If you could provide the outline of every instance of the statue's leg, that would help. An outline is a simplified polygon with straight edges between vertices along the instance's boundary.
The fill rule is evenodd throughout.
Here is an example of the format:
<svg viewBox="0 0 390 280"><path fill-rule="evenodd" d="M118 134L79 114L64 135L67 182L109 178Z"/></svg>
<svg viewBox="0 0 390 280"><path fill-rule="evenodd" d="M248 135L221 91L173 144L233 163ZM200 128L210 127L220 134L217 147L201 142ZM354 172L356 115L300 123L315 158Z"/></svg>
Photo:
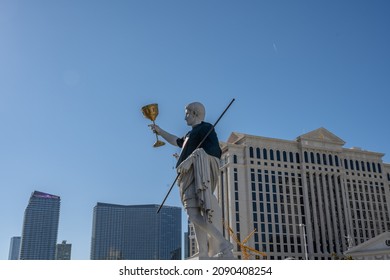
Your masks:
<svg viewBox="0 0 390 280"><path fill-rule="evenodd" d="M214 244L209 244L208 246L213 248L213 252L227 252L231 251L232 247L233 247L231 243L225 239L220 231L211 223L207 222L201 214L198 208L187 208L187 212L189 219L194 225L196 227L198 227L198 232L195 231L198 242L201 240L203 243L205 238L207 243L207 235L209 235L213 238L210 240L215 240ZM198 240L198 233L199 233L199 239Z"/></svg>
<svg viewBox="0 0 390 280"><path fill-rule="evenodd" d="M213 208L212 216L211 220L213 225L217 228L217 230L223 234L222 212L222 211L215 196L213 195L211 196L212 210ZM213 256L219 253L219 248L215 245L219 243L218 242L215 237L211 236L209 236L209 242L208 240L209 248L209 256Z"/></svg>
<svg viewBox="0 0 390 280"><path fill-rule="evenodd" d="M198 225L194 224L194 228L196 237L196 241L198 246L198 253L199 259L203 259L208 258L208 246L207 241L208 243L207 237L207 233L202 230Z"/></svg>

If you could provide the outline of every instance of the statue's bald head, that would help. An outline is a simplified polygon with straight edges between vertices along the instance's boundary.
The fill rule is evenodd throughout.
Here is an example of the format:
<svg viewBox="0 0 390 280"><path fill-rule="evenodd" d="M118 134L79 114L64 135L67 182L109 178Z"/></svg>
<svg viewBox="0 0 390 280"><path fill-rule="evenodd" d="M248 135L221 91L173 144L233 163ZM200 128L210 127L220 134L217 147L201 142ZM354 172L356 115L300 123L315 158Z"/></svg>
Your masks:
<svg viewBox="0 0 390 280"><path fill-rule="evenodd" d="M194 114L198 120L203 121L205 118L205 108L202 103L198 102L193 102L189 104L184 108Z"/></svg>

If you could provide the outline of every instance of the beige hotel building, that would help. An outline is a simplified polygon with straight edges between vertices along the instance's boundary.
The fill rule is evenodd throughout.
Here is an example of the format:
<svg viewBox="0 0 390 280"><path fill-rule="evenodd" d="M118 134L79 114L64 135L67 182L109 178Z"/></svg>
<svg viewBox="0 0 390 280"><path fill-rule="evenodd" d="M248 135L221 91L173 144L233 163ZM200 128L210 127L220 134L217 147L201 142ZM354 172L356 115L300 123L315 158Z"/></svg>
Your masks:
<svg viewBox="0 0 390 280"><path fill-rule="evenodd" d="M381 247L381 254L354 255L353 258L372 259L389 259L390 242L389 238L390 224L389 212L390 206L390 165L382 162L383 153L369 151L359 148L345 148L343 140L324 128L320 128L298 137L294 140L285 140L256 136L233 132L226 143L221 143L223 152L221 160L220 183L217 195L222 207L223 219L226 225L225 234L235 245L234 253L239 258L243 257L242 247L235 243L227 228L231 228L238 239L242 241L250 236L245 245L267 254L267 259L303 259L322 260L346 257L348 251L359 246L363 247L366 242L375 242L368 251L375 247ZM386 235L385 240L375 241L378 236ZM253 253L250 258L264 258Z"/></svg>

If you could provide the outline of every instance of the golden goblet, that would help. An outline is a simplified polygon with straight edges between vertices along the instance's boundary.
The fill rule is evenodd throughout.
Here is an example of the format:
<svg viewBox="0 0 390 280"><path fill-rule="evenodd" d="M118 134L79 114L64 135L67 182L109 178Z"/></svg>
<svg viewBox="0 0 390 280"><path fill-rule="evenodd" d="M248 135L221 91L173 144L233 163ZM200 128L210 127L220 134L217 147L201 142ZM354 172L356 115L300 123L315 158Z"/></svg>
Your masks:
<svg viewBox="0 0 390 280"><path fill-rule="evenodd" d="M155 120L157 117L159 112L158 109L158 104L155 103L153 104L146 105L142 107L142 112L144 116L145 117L153 122L154 126L155 124ZM158 135L155 131L156 137L156 141L153 146L154 147L159 147L165 145L165 142L159 140Z"/></svg>

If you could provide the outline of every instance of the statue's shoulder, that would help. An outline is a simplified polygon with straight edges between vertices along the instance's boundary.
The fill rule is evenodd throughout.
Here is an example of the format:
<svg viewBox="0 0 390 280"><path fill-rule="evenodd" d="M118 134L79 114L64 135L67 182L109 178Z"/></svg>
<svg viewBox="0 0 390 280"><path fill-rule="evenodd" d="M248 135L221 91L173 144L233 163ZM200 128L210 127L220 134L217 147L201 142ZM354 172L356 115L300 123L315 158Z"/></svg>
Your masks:
<svg viewBox="0 0 390 280"><path fill-rule="evenodd" d="M209 128L209 130L212 126L212 124L208 122L202 121L200 125L204 128Z"/></svg>

